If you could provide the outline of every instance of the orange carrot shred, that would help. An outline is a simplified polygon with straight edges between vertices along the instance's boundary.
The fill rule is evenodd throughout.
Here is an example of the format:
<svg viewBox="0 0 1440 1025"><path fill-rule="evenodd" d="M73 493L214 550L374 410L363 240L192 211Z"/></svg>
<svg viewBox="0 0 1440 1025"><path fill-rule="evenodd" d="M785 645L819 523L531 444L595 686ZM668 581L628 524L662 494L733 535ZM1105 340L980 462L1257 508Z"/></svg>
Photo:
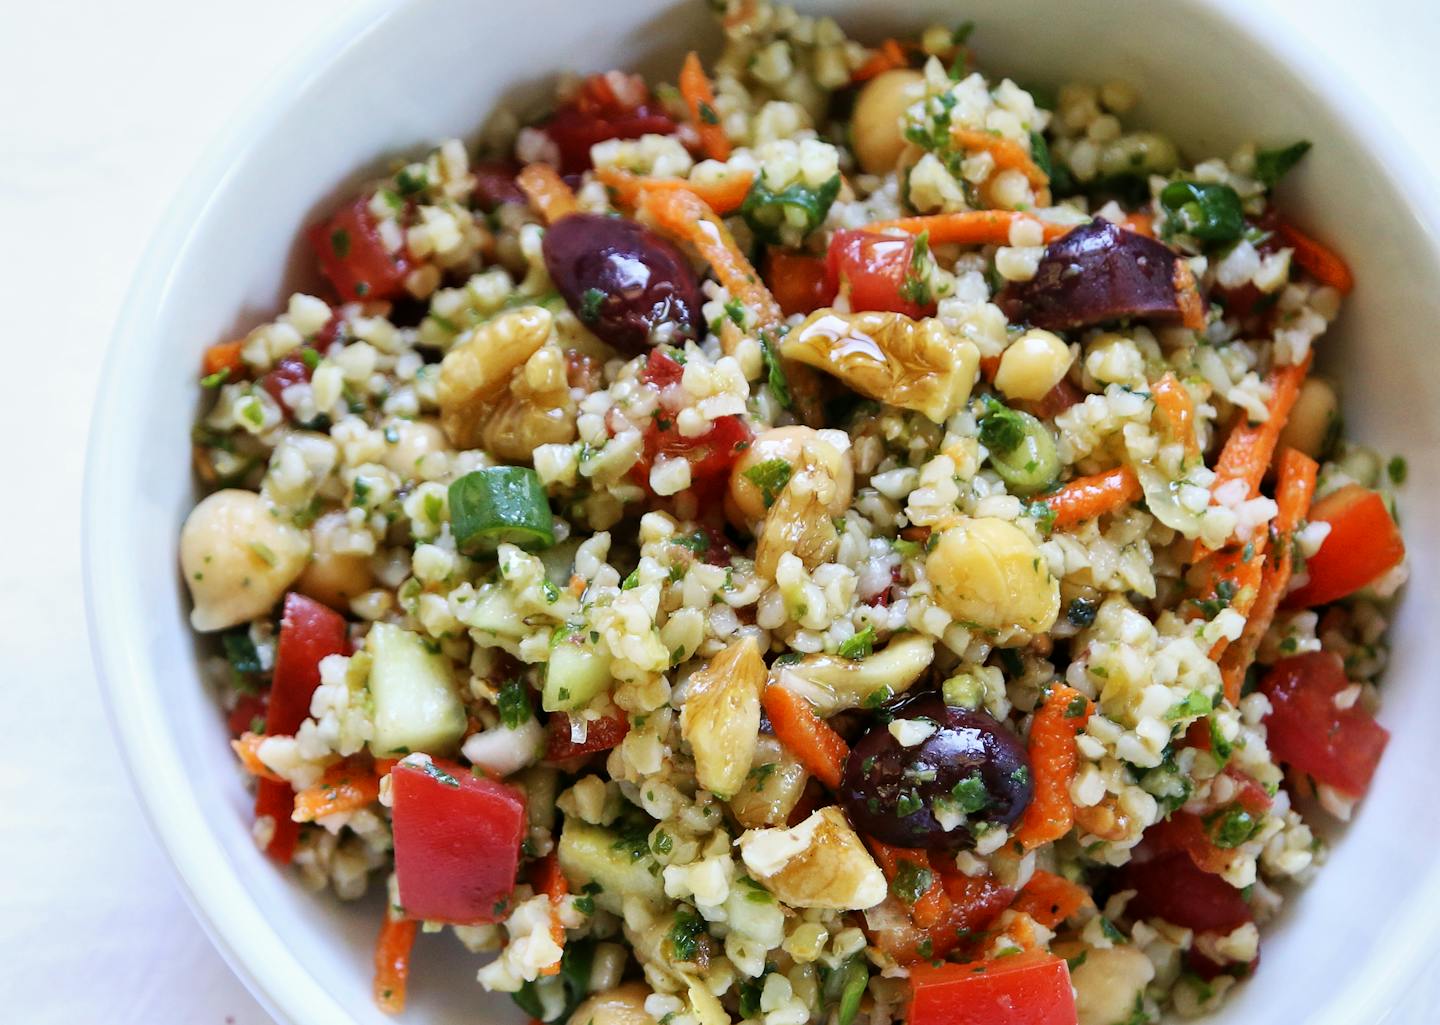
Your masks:
<svg viewBox="0 0 1440 1025"><path fill-rule="evenodd" d="M327 768L320 783L297 791L292 818L297 822L310 822L328 815L359 810L377 801L379 796L379 779L371 766L358 759L346 759Z"/></svg>
<svg viewBox="0 0 1440 1025"><path fill-rule="evenodd" d="M887 71L908 66L909 62L903 43L894 38L887 38L853 74L851 80L855 82L865 81L877 77Z"/></svg>
<svg viewBox="0 0 1440 1025"><path fill-rule="evenodd" d="M712 209L699 197L684 189L645 193L642 209L650 214L658 228L672 239L687 242L694 246L710 265L720 283L756 313L762 330L776 327L783 323L784 316L779 305L762 281L760 276L741 250L729 230Z"/></svg>
<svg viewBox="0 0 1440 1025"><path fill-rule="evenodd" d="M383 1012L394 1015L404 1010L411 955L418 923L412 920L392 917L387 911L376 947L374 961L375 971L373 989L375 1002Z"/></svg>
<svg viewBox="0 0 1440 1025"><path fill-rule="evenodd" d="M1019 170L1033 188L1040 189L1049 186L1049 177L1036 163L1024 147L1016 141L990 132L972 129L958 128L952 132L952 139L963 149L988 152L993 159L996 171Z"/></svg>
<svg viewBox="0 0 1440 1025"><path fill-rule="evenodd" d="M230 740L231 746L246 772L255 777L275 782L287 782L272 770L259 758L258 747L266 738L262 735L247 731L238 738Z"/></svg>
<svg viewBox="0 0 1440 1025"><path fill-rule="evenodd" d="M1122 227L1135 233L1149 237L1154 237L1154 218L1152 214L1142 211L1138 211L1126 215L1122 222Z"/></svg>
<svg viewBox="0 0 1440 1025"><path fill-rule="evenodd" d="M552 901L557 901L570 893L568 881L560 868L556 854L552 851L536 862L532 870L532 880L535 890L550 897Z"/></svg>
<svg viewBox="0 0 1440 1025"><path fill-rule="evenodd" d="M1073 479L1042 499L1055 514L1054 528L1067 527L1118 510L1126 504L1140 498L1143 492L1138 478L1133 470L1127 466L1121 466L1105 472Z"/></svg>
<svg viewBox="0 0 1440 1025"><path fill-rule="evenodd" d="M243 342L238 340L211 345L205 351L202 362L203 374L207 377L227 370L232 378L236 376L243 370L243 362L241 356Z"/></svg>
<svg viewBox="0 0 1440 1025"><path fill-rule="evenodd" d="M724 161L731 155L731 145L720 122L715 106L716 102L712 86L705 74L699 56L692 50L685 59L678 82L681 93L687 104L699 136L702 150L708 158Z"/></svg>
<svg viewBox="0 0 1440 1025"><path fill-rule="evenodd" d="M1151 385L1152 397L1165 416L1173 437L1183 443L1186 455L1192 457L1199 454L1198 441L1194 427L1195 413L1193 400L1188 391L1172 372L1168 372Z"/></svg>
<svg viewBox="0 0 1440 1025"><path fill-rule="evenodd" d="M550 224L575 211L577 207L574 193L551 165L540 163L532 163L524 167L516 176L516 183L529 200L532 207Z"/></svg>
<svg viewBox="0 0 1440 1025"><path fill-rule="evenodd" d="M1257 594L1252 604L1241 636L1224 651L1220 664L1226 699L1233 705L1238 705L1244 678L1287 590L1293 569L1293 553L1290 539L1309 509L1314 494L1319 465L1303 453L1288 447L1281 452L1277 474L1276 497L1278 511L1272 526L1278 537L1275 553L1267 560L1262 572Z"/></svg>
<svg viewBox="0 0 1440 1025"><path fill-rule="evenodd" d="M817 716L807 701L778 684L769 684L762 697L762 704L780 743L795 756L810 773L831 789L839 787L849 749L845 740Z"/></svg>
<svg viewBox="0 0 1440 1025"><path fill-rule="evenodd" d="M1011 908L1025 913L1045 928L1053 929L1083 907L1092 902L1089 892L1084 888L1056 874L1042 870L1036 870L1016 899Z"/></svg>
<svg viewBox="0 0 1440 1025"><path fill-rule="evenodd" d="M1052 688L1033 718L1028 745L1033 783L1033 797L1013 836L1028 850L1061 838L1070 830L1074 820L1074 806L1068 791L1079 761L1074 738L1084 727L1093 709L1093 703L1078 691L1063 683Z"/></svg>
<svg viewBox="0 0 1440 1025"><path fill-rule="evenodd" d="M1181 314L1181 322L1185 328L1195 331L1205 330L1207 323L1205 306L1193 273L1187 261L1177 258L1174 267L1172 281Z"/></svg>
<svg viewBox="0 0 1440 1025"><path fill-rule="evenodd" d="M1278 232L1287 244L1293 248L1293 261L1323 284L1333 287L1343 294L1347 294L1354 288L1354 277L1344 259L1329 248L1292 225L1282 221L1278 225Z"/></svg>
<svg viewBox="0 0 1440 1025"><path fill-rule="evenodd" d="M715 183L698 182L681 178L662 178L641 176L620 168L609 166L595 169L595 176L611 190L621 205L632 208L639 206L645 191L683 190L693 193L720 215L726 215L740 208L753 183L753 176L750 172L738 171Z"/></svg>
<svg viewBox="0 0 1440 1025"><path fill-rule="evenodd" d="M1028 214L1001 210L970 210L959 212L908 217L885 221L873 222L865 227L870 231L900 230L916 235L927 231L930 244L992 245L1009 245L1011 225L1019 220L1032 220L1041 225L1044 241L1049 242L1073 230L1074 225L1063 225L1042 221Z"/></svg>

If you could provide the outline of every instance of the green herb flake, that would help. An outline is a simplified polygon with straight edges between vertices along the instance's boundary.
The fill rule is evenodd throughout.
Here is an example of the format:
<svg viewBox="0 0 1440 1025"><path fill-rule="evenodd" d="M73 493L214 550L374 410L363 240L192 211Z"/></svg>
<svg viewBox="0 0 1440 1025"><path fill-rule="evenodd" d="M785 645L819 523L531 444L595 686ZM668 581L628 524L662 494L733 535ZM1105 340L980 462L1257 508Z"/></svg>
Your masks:
<svg viewBox="0 0 1440 1025"><path fill-rule="evenodd" d="M913 791L905 791L900 794L896 802L896 816L902 818L915 814L923 808L923 803L919 796Z"/></svg>
<svg viewBox="0 0 1440 1025"><path fill-rule="evenodd" d="M959 781L951 788L950 795L961 811L968 815L982 810L991 803L990 795L980 774L975 773Z"/></svg>
<svg viewBox="0 0 1440 1025"><path fill-rule="evenodd" d="M777 403L786 410L793 408L793 400L784 368L772 342L762 339L761 346L762 357L767 373L767 385Z"/></svg>
<svg viewBox="0 0 1440 1025"><path fill-rule="evenodd" d="M1392 484L1398 486L1404 484L1408 476L1408 465L1406 459L1400 456L1395 456L1387 463L1387 474Z"/></svg>
<svg viewBox="0 0 1440 1025"><path fill-rule="evenodd" d="M1102 934L1113 943L1120 944L1124 944L1129 942L1128 938L1106 917L1101 916L1099 920Z"/></svg>
<svg viewBox="0 0 1440 1025"><path fill-rule="evenodd" d="M512 730L517 729L531 718L532 712L528 690L520 678L516 677L505 682L501 687L497 695L496 704L501 720L505 727Z"/></svg>
<svg viewBox="0 0 1440 1025"><path fill-rule="evenodd" d="M856 633L840 644L837 652L841 657L854 660L864 659L873 653L876 633L873 625L867 625L864 629Z"/></svg>
<svg viewBox="0 0 1440 1025"><path fill-rule="evenodd" d="M922 867L909 860L901 860L891 884L891 893L905 904L913 906L930 888L934 879L933 873L927 868Z"/></svg>
<svg viewBox="0 0 1440 1025"><path fill-rule="evenodd" d="M1258 818L1243 808L1237 806L1215 813L1206 819L1207 832L1215 845L1223 849L1232 849L1248 841L1260 829L1261 823Z"/></svg>
<svg viewBox="0 0 1440 1025"><path fill-rule="evenodd" d="M201 387L208 389L217 389L229 379L231 370L228 366L214 373L207 375L201 379Z"/></svg>
<svg viewBox="0 0 1440 1025"><path fill-rule="evenodd" d="M335 229L330 236L331 247L335 256L342 260L348 257L351 247L351 240L348 232L344 229Z"/></svg>
<svg viewBox="0 0 1440 1025"><path fill-rule="evenodd" d="M598 288L590 287L582 294L579 313L579 317L585 324L592 324L597 323L600 317L600 310L607 297L606 293Z"/></svg>
<svg viewBox="0 0 1440 1025"><path fill-rule="evenodd" d="M705 921L697 914L682 906L677 912L673 923L666 937L673 959L679 962L695 962L700 952L700 937L705 931Z"/></svg>
<svg viewBox="0 0 1440 1025"><path fill-rule="evenodd" d="M780 458L761 461L743 472L743 477L760 489L764 506L768 509L774 502L791 478L792 468L789 462Z"/></svg>
<svg viewBox="0 0 1440 1025"><path fill-rule="evenodd" d="M1210 696L1200 691L1193 691L1181 701L1172 706L1165 714L1165 721L1170 722L1175 722L1186 719L1192 719L1212 712L1213 704Z"/></svg>

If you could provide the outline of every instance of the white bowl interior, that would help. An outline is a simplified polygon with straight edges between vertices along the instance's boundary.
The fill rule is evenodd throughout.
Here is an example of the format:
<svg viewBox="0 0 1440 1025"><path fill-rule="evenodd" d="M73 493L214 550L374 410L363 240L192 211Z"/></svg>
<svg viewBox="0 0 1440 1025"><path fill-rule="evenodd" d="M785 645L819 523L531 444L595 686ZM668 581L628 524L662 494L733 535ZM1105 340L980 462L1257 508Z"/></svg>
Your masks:
<svg viewBox="0 0 1440 1025"><path fill-rule="evenodd" d="M230 960L282 1019L310 1023L387 1022L370 1004L371 949L379 918L375 903L350 908L310 894L257 853L249 837L250 804L225 741L222 722L198 676L175 563L176 533L194 497L187 437L197 405L194 368L202 348L269 317L291 289L313 283L296 232L357 177L392 153L418 153L435 139L473 133L502 95L536 96L552 70L638 67L673 77L684 49L716 45L703 4L642 0L599 6L540 0L515 5L457 0L416 0L396 10L358 15L289 76L199 172L151 251L112 349L95 415L86 510L88 597L98 660L127 754L148 809L201 916ZM984 68L1030 83L1122 77L1142 87L1141 120L1168 130L1191 156L1225 153L1245 139L1274 143L1309 137L1316 148L1284 188L1282 203L1295 220L1344 250L1360 282L1337 329L1321 341L1323 365L1343 381L1348 422L1358 439L1408 456L1413 475L1401 502L1415 575L1394 631L1395 651L1381 718L1395 734L1371 794L1318 877L1264 940L1262 969L1216 1022L1330 1020L1348 1025L1375 1020L1437 931L1428 912L1438 888L1431 852L1440 847L1440 796L1425 772L1437 719L1421 633L1437 613L1435 520L1417 514L1440 502L1433 470L1440 462L1440 373L1423 360L1440 313L1434 215L1417 210L1418 183L1390 177L1405 161L1328 68L1311 70L1294 47L1254 12L1139 0L1104 3L913 0L901 8L836 0L800 6L830 11L869 40L936 21L977 20L975 42ZM484 995L472 977L478 962L447 937L420 940L407 1016L413 1021L522 1020L508 1000Z"/></svg>

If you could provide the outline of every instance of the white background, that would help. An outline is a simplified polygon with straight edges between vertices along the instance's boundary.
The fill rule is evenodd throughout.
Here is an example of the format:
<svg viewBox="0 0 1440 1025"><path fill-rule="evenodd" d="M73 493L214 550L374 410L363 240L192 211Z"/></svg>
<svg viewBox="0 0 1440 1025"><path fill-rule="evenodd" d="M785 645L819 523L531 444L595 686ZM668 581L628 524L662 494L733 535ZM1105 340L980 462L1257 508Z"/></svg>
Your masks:
<svg viewBox="0 0 1440 1025"><path fill-rule="evenodd" d="M0 459L10 491L0 503L0 534L9 544L0 561L0 1007L0 1018L18 1025L269 1025L270 1020L228 971L187 910L138 809L112 742L88 657L80 594L79 511L85 436L106 338L140 252L162 211L202 149L265 78L344 8L344 0L253 0L231 5L191 0L0 0L0 342L13 370L0 407ZM1418 155L1439 173L1440 5L1433 0L1270 0L1290 15L1295 29L1373 101L1382 125L1409 138ZM1440 979L1421 979L1389 1022L1412 1025L1440 1021Z"/></svg>

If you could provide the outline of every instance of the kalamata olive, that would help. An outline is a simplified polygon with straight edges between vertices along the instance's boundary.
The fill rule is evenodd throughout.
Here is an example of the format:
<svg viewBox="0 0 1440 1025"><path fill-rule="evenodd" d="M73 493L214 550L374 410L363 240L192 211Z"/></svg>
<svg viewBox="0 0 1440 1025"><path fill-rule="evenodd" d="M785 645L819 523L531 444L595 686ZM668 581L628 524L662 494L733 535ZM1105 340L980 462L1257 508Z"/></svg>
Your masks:
<svg viewBox="0 0 1440 1025"><path fill-rule="evenodd" d="M548 272L570 308L593 333L626 355L639 355L649 344L674 343L697 336L702 300L696 276L677 248L632 220L577 212L551 225L543 238L543 253Z"/></svg>
<svg viewBox="0 0 1440 1025"><path fill-rule="evenodd" d="M1177 322L1183 317L1176 281L1177 255L1159 241L1098 219L1076 228L1047 246L1032 280L1007 284L997 299L1002 310L1012 322L1022 322L1050 330L1067 330L1128 317Z"/></svg>
<svg viewBox="0 0 1440 1025"><path fill-rule="evenodd" d="M1032 798L1032 785L1026 748L1016 736L986 712L949 706L937 694L920 695L892 708L893 722L877 724L854 745L845 765L839 796L844 810L859 831L891 845L913 848L957 849L971 847L984 828L1011 825L1021 816Z"/></svg>

